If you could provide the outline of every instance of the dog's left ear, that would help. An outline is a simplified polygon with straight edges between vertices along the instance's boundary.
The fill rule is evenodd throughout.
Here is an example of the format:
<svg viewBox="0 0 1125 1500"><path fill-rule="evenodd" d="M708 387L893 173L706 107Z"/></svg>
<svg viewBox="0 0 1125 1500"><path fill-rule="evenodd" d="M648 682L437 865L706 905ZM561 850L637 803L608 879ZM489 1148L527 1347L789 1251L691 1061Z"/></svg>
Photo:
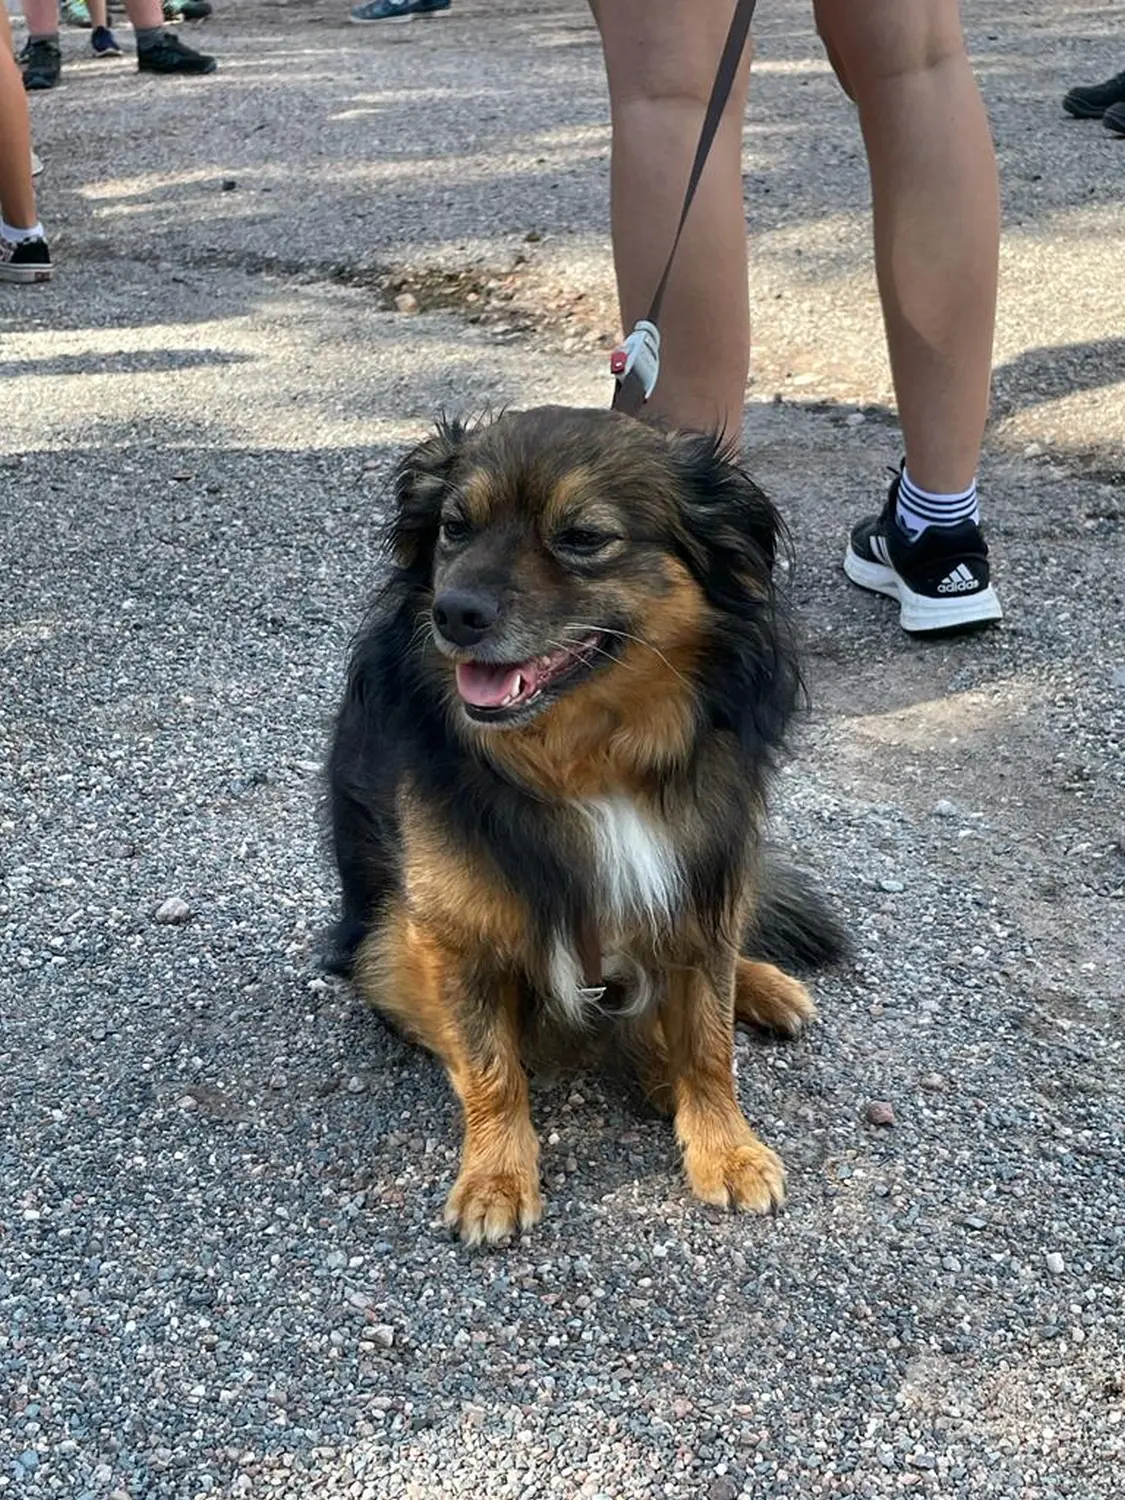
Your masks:
<svg viewBox="0 0 1125 1500"><path fill-rule="evenodd" d="M679 475L682 498L679 517L688 561L703 587L715 597L734 591L743 597L768 591L777 551L786 534L783 522L771 501L736 462L731 451L717 435L678 432L669 435L668 441Z"/></svg>
<svg viewBox="0 0 1125 1500"><path fill-rule="evenodd" d="M442 418L432 436L424 440L402 460L394 476L394 510L389 533L390 548L396 563L409 570L423 569L428 573L438 536L443 500L468 430L460 420Z"/></svg>

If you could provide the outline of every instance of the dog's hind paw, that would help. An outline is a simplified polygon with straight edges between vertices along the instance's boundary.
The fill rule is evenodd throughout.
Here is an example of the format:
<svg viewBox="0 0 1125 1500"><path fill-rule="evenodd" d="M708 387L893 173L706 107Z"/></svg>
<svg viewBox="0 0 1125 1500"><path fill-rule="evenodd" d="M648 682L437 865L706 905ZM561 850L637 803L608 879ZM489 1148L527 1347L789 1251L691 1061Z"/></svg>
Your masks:
<svg viewBox="0 0 1125 1500"><path fill-rule="evenodd" d="M740 958L736 969L735 1010L736 1022L769 1030L788 1036L797 1036L817 1015L816 1007L806 987L772 964Z"/></svg>
<svg viewBox="0 0 1125 1500"><path fill-rule="evenodd" d="M447 1200L444 1215L446 1226L457 1229L464 1243L473 1246L483 1243L493 1244L509 1239L517 1230L526 1230L538 1223L543 1211L537 1176L537 1168L492 1170L482 1166L467 1165L460 1174Z"/></svg>

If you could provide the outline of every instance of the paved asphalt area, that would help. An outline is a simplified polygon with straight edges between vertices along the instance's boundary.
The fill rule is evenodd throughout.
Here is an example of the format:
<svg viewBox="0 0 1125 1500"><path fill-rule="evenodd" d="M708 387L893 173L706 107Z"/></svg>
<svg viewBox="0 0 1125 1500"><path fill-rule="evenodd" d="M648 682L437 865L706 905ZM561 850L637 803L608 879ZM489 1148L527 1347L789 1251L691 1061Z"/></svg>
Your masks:
<svg viewBox="0 0 1125 1500"><path fill-rule="evenodd" d="M334 901L318 826L319 768L351 630L376 572L375 541L389 465L438 408L608 400L604 350L615 329L606 229L607 115L595 35L578 0L456 0L449 16L379 34L345 25L343 4L218 0L218 15L189 36L221 59L213 78L169 82L82 57L83 34L66 31L63 86L31 104L58 278L50 287L0 289L0 1497L81 1500L218 1497L678 1497L899 1496L1095 1500L1121 1496L1125 1443L1125 1082L1125 280L1121 274L1125 142L1060 113L1063 90L1125 68L1125 7L1100 0L969 0L965 13L1001 155L1006 225L994 419L981 488L1007 621L986 638L933 645L903 637L886 602L851 589L838 569L848 523L877 504L899 449L872 286L865 172L853 111L831 80L802 2L762 0L757 83L746 131L746 186L754 256L755 376L747 416L750 465L790 517L813 703L778 789L778 833L823 877L856 934L856 963L815 981L823 1019L799 1044L739 1041L742 1102L790 1167L791 1203L775 1221L726 1217L687 1198L668 1128L596 1076L536 1085L548 1213L533 1236L505 1251L466 1253L439 1225L455 1166L456 1115L440 1071L314 970L315 938ZM891 1105L893 1125L868 1122L872 1102Z"/></svg>

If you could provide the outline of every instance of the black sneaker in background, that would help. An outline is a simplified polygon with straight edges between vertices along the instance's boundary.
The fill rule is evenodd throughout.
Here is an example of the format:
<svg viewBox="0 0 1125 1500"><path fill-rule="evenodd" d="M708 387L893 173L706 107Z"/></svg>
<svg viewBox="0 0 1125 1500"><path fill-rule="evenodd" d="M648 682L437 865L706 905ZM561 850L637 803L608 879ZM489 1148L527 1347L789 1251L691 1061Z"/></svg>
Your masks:
<svg viewBox="0 0 1125 1500"><path fill-rule="evenodd" d="M1103 125L1116 135L1125 136L1125 102L1112 106L1106 110L1102 118Z"/></svg>
<svg viewBox="0 0 1125 1500"><path fill-rule="evenodd" d="M1000 603L990 583L988 552L980 527L969 521L950 527L930 526L913 542L896 520L899 477L895 477L880 515L863 519L853 528L844 559L844 572L859 586L899 600L901 626L910 633L923 634L965 630L986 625L1003 618Z"/></svg>
<svg viewBox="0 0 1125 1500"><path fill-rule="evenodd" d="M1112 105L1125 104L1125 71L1102 83L1091 86L1080 86L1072 89L1064 96L1063 109L1076 118L1101 118Z"/></svg>
<svg viewBox="0 0 1125 1500"><path fill-rule="evenodd" d="M212 56L200 53L180 42L178 38L168 33L163 33L161 41L154 47L137 50L137 70L165 74L196 75L212 73L217 67L216 59Z"/></svg>
<svg viewBox="0 0 1125 1500"><path fill-rule="evenodd" d="M22 76L25 89L31 91L51 89L59 83L61 74L61 53L58 39L50 38L27 42L19 54L19 60L22 66Z"/></svg>
<svg viewBox="0 0 1125 1500"><path fill-rule="evenodd" d="M40 236L23 240L16 245L0 235L0 282L20 283L24 284L49 281L54 274L47 241Z"/></svg>

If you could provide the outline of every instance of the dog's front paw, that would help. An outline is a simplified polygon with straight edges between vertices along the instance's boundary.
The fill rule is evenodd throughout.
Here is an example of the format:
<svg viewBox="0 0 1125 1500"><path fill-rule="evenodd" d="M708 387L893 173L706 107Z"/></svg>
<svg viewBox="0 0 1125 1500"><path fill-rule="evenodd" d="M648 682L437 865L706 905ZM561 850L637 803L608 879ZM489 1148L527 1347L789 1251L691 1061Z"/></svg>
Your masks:
<svg viewBox="0 0 1125 1500"><path fill-rule="evenodd" d="M747 1127L745 1138L737 1141L720 1141L710 1146L691 1145L685 1152L684 1162L689 1185L695 1196L716 1206L765 1214L772 1212L784 1205L786 1176L781 1158L756 1138Z"/></svg>
<svg viewBox="0 0 1125 1500"><path fill-rule="evenodd" d="M735 997L735 1014L737 1022L770 1030L789 1036L797 1036L817 1015L816 1007L806 987L772 964L740 958L736 972Z"/></svg>
<svg viewBox="0 0 1125 1500"><path fill-rule="evenodd" d="M542 1214L542 1204L537 1177L537 1165L493 1170L482 1164L465 1164L447 1200L444 1215L445 1225L457 1229L465 1244L497 1243L510 1237L518 1230L527 1230L538 1222Z"/></svg>

